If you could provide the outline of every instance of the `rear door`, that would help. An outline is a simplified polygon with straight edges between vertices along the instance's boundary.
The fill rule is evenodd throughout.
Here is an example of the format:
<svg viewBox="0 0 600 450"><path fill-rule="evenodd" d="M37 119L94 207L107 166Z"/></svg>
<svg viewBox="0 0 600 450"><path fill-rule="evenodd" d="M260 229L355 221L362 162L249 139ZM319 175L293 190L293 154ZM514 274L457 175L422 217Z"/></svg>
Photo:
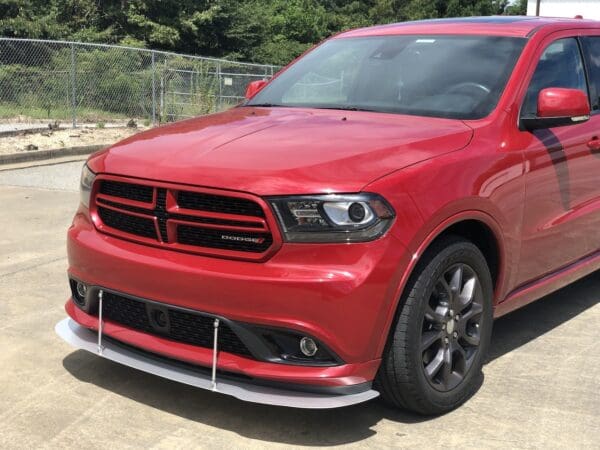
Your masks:
<svg viewBox="0 0 600 450"><path fill-rule="evenodd" d="M521 262L519 269L519 284L536 279L575 262L599 249L600 245L600 150L591 149L600 136L599 100L596 96L594 114L588 122L534 131L530 139L524 151L527 168L526 197L522 233ZM559 87L577 89L589 94L588 75L582 54L583 42L576 36L562 36L546 43L530 82L521 109L521 117L533 114L537 111L537 97L540 90L550 87ZM596 41L585 45L596 49Z"/></svg>

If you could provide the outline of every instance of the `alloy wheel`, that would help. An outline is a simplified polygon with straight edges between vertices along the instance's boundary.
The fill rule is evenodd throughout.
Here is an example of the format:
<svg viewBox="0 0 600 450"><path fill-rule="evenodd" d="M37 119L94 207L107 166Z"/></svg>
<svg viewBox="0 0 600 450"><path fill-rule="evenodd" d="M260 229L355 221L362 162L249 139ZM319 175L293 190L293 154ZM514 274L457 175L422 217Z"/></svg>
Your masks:
<svg viewBox="0 0 600 450"><path fill-rule="evenodd" d="M446 270L438 279L426 304L422 325L420 350L423 370L426 378L433 388L439 391L447 392L455 388L462 382L472 365L479 348L482 332L481 328L483 320L483 294L477 274L471 267L465 264L455 264Z"/></svg>

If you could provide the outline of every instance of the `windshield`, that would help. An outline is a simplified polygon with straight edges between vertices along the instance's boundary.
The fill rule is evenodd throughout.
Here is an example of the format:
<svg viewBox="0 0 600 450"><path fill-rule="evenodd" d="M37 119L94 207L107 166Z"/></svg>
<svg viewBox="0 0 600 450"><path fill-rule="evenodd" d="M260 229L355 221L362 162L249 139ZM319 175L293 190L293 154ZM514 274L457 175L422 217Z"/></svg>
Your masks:
<svg viewBox="0 0 600 450"><path fill-rule="evenodd" d="M399 35L333 39L316 48L277 77L245 105L250 106L279 106L361 110L462 119L475 119L487 116L495 107L525 42L523 38L482 36L415 36Z"/></svg>

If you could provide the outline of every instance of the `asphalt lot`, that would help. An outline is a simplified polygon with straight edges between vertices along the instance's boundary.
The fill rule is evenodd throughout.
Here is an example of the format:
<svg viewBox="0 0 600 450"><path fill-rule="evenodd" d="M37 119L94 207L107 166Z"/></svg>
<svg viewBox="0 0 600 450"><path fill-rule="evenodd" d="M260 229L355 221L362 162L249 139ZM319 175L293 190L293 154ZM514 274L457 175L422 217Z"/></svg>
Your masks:
<svg viewBox="0 0 600 450"><path fill-rule="evenodd" d="M325 411L297 410L251 404L154 377L71 348L54 334L53 325L65 316L63 305L68 295L65 252L65 234L78 201L76 189L81 161L16 170L0 167L0 318L0 448L181 448L204 447L231 448L346 445L377 448L598 448L600 437L600 304L600 273L596 273L567 288L495 322L491 356L484 369L485 381L477 395L457 411L435 418L424 418L390 409L377 400L344 409Z"/></svg>

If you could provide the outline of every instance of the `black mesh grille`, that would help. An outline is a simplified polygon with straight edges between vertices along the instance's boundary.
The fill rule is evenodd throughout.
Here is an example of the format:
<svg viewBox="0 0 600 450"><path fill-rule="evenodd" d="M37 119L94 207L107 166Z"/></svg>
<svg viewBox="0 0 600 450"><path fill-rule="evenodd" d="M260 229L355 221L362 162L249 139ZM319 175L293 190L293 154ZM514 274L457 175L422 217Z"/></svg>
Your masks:
<svg viewBox="0 0 600 450"><path fill-rule="evenodd" d="M214 195L185 191L178 192L178 203L181 208L214 212L232 214L260 217L264 217L264 212L260 205L253 201L245 199Z"/></svg>
<svg viewBox="0 0 600 450"><path fill-rule="evenodd" d="M127 327L147 333L164 337L175 341L206 348L212 348L214 336L214 318L197 313L190 312L162 305L168 309L170 328L167 332L156 332L151 325L146 308L147 302L107 292L103 294L103 317L110 321L115 322ZM248 349L227 324L221 321L219 328L219 349L226 352L247 357L253 357Z"/></svg>
<svg viewBox="0 0 600 450"><path fill-rule="evenodd" d="M183 225L179 225L177 229L177 241L186 245L199 246L211 248L216 248L247 252L262 252L268 249L272 243L272 238L270 234L266 233L243 233L226 230L217 230ZM251 240L262 240L262 243Z"/></svg>
<svg viewBox="0 0 600 450"><path fill-rule="evenodd" d="M153 196L153 187L136 184L113 181L103 180L100 187L100 193L103 194L137 201L151 203Z"/></svg>
<svg viewBox="0 0 600 450"><path fill-rule="evenodd" d="M190 247L201 247L208 249L202 253L210 253L210 249L220 249L228 251L245 252L252 259L251 253L264 253L273 245L273 238L265 221L259 219L266 218L265 212L260 204L250 199L224 195L215 195L202 192L184 191L177 188L152 186L109 180L100 180L99 193L115 197L108 199L99 194L95 200L99 217L106 226L103 231L110 233L110 228L132 235L156 240L156 245L163 245L168 248L194 252ZM219 214L233 214L239 217L227 217ZM186 249L178 248L179 244L185 245ZM185 225L175 221L187 222ZM132 203L133 200L144 204Z"/></svg>
<svg viewBox="0 0 600 450"><path fill-rule="evenodd" d="M144 303L139 301L132 300L128 298L107 292L103 292L103 317L111 321L116 322L130 328L145 332L150 332L152 331Z"/></svg>
<svg viewBox="0 0 600 450"><path fill-rule="evenodd" d="M110 201L100 197L96 199L97 204L102 205L110 206L124 210L147 215L154 215L153 209L143 208L139 207L121 203Z"/></svg>
<svg viewBox="0 0 600 450"><path fill-rule="evenodd" d="M112 228L136 235L156 239L156 232L153 220L149 218L148 219L119 212L98 206L98 213L103 223Z"/></svg>

